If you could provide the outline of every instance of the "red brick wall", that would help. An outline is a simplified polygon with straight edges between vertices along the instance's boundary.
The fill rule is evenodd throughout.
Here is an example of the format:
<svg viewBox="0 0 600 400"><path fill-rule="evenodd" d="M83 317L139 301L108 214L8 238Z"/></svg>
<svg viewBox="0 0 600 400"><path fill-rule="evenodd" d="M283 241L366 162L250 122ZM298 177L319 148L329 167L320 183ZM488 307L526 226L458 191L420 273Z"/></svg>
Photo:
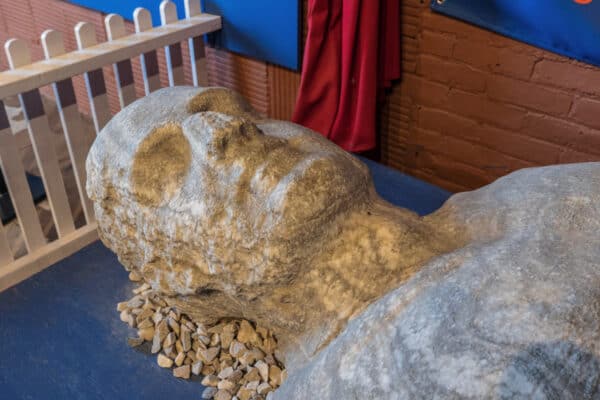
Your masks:
<svg viewBox="0 0 600 400"><path fill-rule="evenodd" d="M432 13L426 3L418 0L404 0L403 17L404 72L402 82L394 86L381 113L382 151L385 162L408 173L455 191L477 188L511 171L524 167L549 164L600 160L600 69L509 39L450 18Z"/></svg>
<svg viewBox="0 0 600 400"><path fill-rule="evenodd" d="M558 163L600 160L600 69L571 60L431 12L425 0L403 0L403 80L393 87L379 113L382 161L393 167L454 191L477 188L518 168ZM299 82L299 73L224 51L208 49L209 82L238 90L259 110L275 118L286 119L291 116ZM1 0L0 5L0 45L11 36L29 40L34 60L42 58L39 36L43 30L50 28L64 31L67 50L75 49L72 27L80 20L96 24L98 40L105 40L102 14L58 0ZM113 112L118 109L112 67L104 70ZM82 78L76 79L77 96L85 111L87 103ZM139 96L143 90L138 73L135 80ZM0 57L0 69L7 68L3 53ZM166 84L166 69L161 67L162 81ZM186 79L191 83L189 67L186 63ZM134 59L134 70L139 70L139 63ZM164 59L164 53L160 50L159 58Z"/></svg>

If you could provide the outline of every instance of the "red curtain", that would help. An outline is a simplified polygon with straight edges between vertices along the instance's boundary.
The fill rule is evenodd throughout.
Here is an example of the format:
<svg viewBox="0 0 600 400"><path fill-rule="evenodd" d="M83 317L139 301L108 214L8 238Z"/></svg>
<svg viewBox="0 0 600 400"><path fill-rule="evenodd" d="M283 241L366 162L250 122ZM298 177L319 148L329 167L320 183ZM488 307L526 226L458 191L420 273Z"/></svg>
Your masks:
<svg viewBox="0 0 600 400"><path fill-rule="evenodd" d="M305 47L300 88L292 120L319 132L348 151L358 152L373 149L376 145L376 113L378 98L382 97L383 89L390 86L391 81L400 77L400 0L308 0L308 32Z"/></svg>

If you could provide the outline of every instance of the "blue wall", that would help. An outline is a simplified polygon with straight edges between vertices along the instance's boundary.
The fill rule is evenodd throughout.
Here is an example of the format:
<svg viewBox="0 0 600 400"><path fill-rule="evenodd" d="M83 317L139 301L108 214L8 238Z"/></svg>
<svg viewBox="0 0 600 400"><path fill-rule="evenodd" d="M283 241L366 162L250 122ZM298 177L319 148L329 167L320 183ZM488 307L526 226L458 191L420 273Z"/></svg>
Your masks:
<svg viewBox="0 0 600 400"><path fill-rule="evenodd" d="M204 12L223 16L223 28L221 32L209 35L209 41L212 45L245 55L257 59L297 70L300 65L300 5L299 0L202 0ZM161 0L138 0L134 1L104 0L68 0L72 3L107 13L116 13L131 21L134 8L140 7L148 8L153 17L153 22L156 26L160 24L159 5ZM179 17L184 18L184 9L183 0L173 0L177 7Z"/></svg>
<svg viewBox="0 0 600 400"><path fill-rule="evenodd" d="M431 6L433 10L480 26L527 43L596 65L600 65L600 0L594 0L588 4L578 4L571 0L548 0L544 1L520 0L445 0L442 4L438 4L437 0L432 0Z"/></svg>

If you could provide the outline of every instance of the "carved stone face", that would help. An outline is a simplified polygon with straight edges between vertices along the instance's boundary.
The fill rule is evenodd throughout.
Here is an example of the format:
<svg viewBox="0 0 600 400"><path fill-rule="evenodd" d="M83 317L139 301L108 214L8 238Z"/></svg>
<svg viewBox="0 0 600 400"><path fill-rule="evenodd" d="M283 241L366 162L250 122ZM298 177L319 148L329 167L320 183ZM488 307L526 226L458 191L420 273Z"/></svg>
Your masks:
<svg viewBox="0 0 600 400"><path fill-rule="evenodd" d="M146 279L166 292L191 293L213 288L214 275L221 275L224 287L242 287L260 281L263 285L293 278L299 265L305 264L326 225L353 207L359 207L367 201L372 190L368 170L351 156L314 133L294 124L261 120L242 98L224 89L175 88L162 97L160 92L139 100L115 116L102 132L92 149L88 161L88 191L95 202L98 218L116 218L106 212L115 213L122 224L106 223L104 239L117 248L122 261L127 267L139 269ZM106 169L117 170L117 174L101 173ZM136 201L114 201L129 196ZM161 256L170 253L169 260Z"/></svg>
<svg viewBox="0 0 600 400"><path fill-rule="evenodd" d="M313 353L337 334L347 320L368 303L413 274L420 264L435 254L455 246L458 239L437 234L420 222L416 214L390 206L376 195L367 167L354 157L314 132L289 122L262 119L236 94L227 90L175 87L158 91L131 104L116 115L101 132L91 149L87 161L87 191L94 204L100 237L127 269L137 271L153 289L164 293L169 303L199 322L210 323L225 318L246 318L270 328L280 336L279 348L296 348L295 357L302 358ZM296 340L304 344L299 349Z"/></svg>

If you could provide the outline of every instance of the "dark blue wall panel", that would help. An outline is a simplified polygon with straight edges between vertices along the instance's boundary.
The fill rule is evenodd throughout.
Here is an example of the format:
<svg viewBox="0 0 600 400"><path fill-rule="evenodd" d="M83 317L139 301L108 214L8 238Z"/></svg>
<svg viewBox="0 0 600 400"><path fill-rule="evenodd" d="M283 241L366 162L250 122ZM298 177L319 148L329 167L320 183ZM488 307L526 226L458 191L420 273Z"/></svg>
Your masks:
<svg viewBox="0 0 600 400"><path fill-rule="evenodd" d="M300 62L300 0L255 0L251 1L235 0L202 0L204 12L223 16L223 28L219 33L211 34L209 40L212 45L228 50L246 55L250 57L297 70ZM107 13L116 13L127 19L132 20L133 11L137 6L146 8L152 13L154 25L160 25L159 6L161 0L137 0L133 1L113 0L69 0L73 3ZM179 18L184 18L184 11L183 0L173 0L177 6Z"/></svg>
<svg viewBox="0 0 600 400"><path fill-rule="evenodd" d="M593 0L586 4L580 4L572 0L548 0L544 1L524 0L448 0L442 1L432 0L432 9L436 11L483 27L524 42L593 64L600 66L600 0Z"/></svg>
<svg viewBox="0 0 600 400"><path fill-rule="evenodd" d="M147 9L152 13L153 23L156 27L160 25L160 19L159 6L162 0L137 0L133 1L129 0L122 1L116 0L67 0L71 3L79 5L106 13L113 13L121 15L124 19L132 20L133 12L137 7L142 7ZM171 0L176 4L179 18L184 18L184 9L183 0Z"/></svg>
<svg viewBox="0 0 600 400"><path fill-rule="evenodd" d="M209 35L211 44L258 59L280 65L295 70L299 69L300 51L300 5L299 0L202 0L204 11L210 13L223 16L223 31Z"/></svg>

